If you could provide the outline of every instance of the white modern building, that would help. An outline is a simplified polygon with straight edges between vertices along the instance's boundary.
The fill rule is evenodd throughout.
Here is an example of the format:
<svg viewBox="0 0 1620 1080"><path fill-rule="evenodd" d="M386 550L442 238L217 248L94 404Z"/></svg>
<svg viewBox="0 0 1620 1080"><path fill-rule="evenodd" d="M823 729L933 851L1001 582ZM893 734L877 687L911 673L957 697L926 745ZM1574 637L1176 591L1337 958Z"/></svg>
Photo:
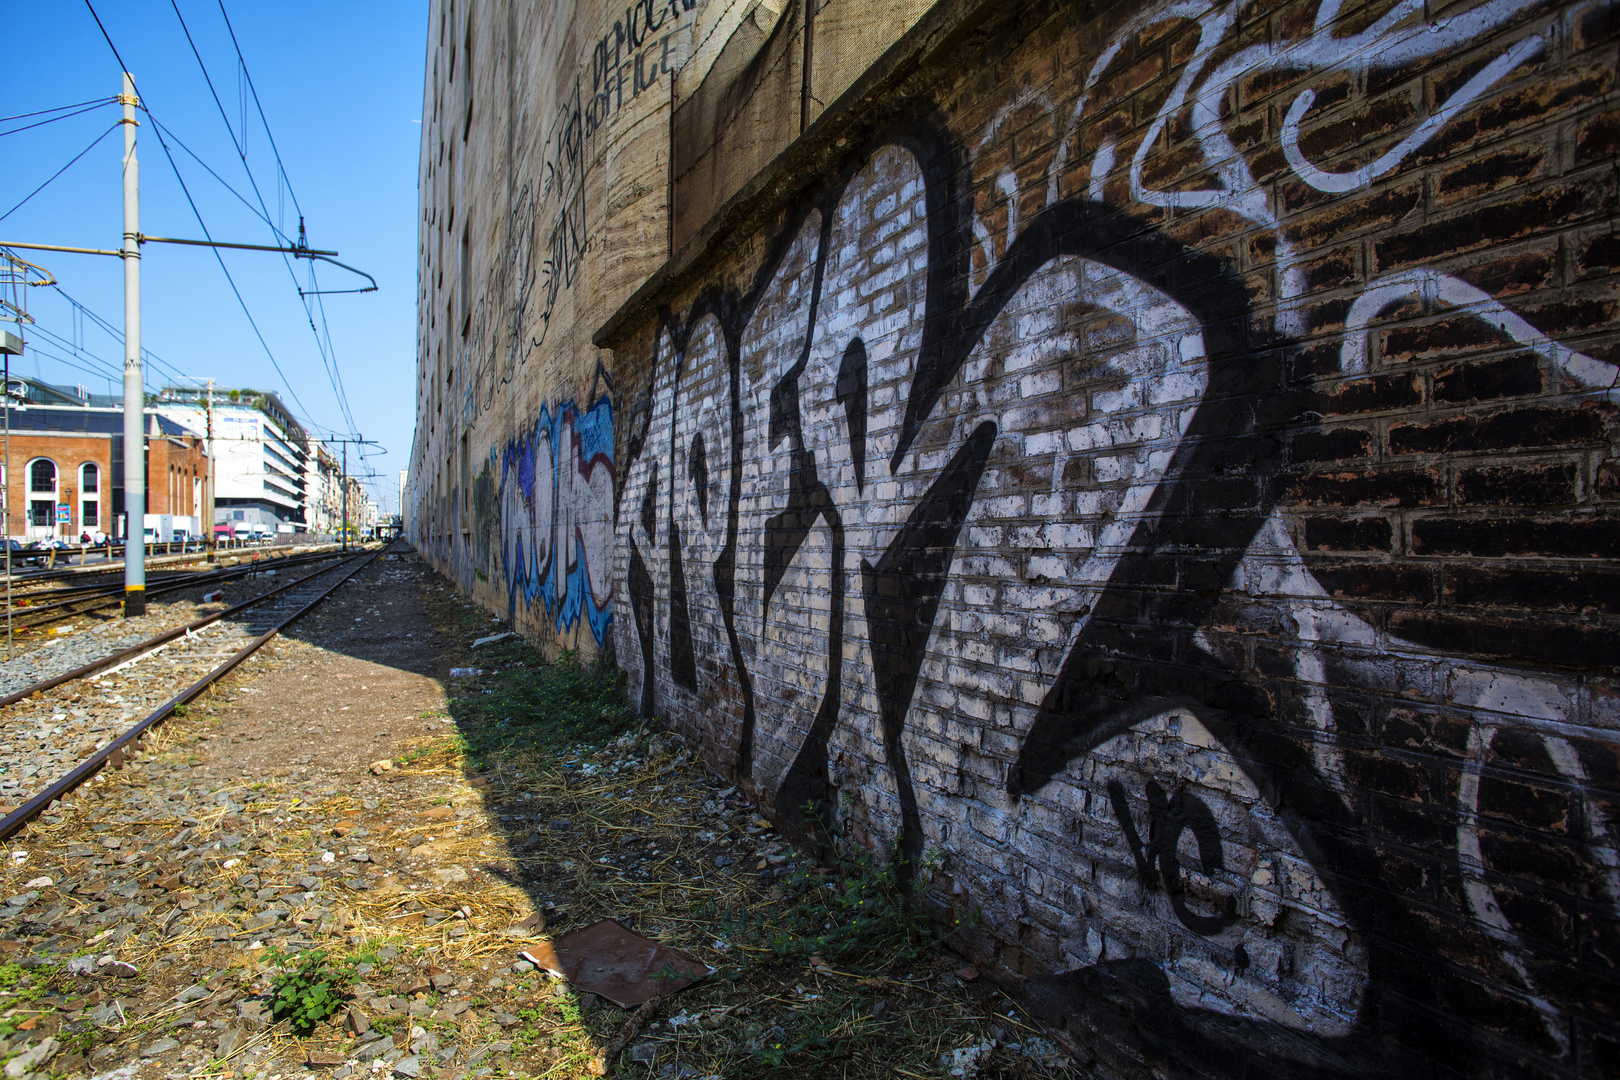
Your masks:
<svg viewBox="0 0 1620 1080"><path fill-rule="evenodd" d="M211 391L189 387L165 387L151 410L194 430L204 432L211 430L215 459L215 522L273 530L288 523L300 530L307 527L306 496L311 456L310 441L305 431L273 392L248 389L215 389Z"/></svg>

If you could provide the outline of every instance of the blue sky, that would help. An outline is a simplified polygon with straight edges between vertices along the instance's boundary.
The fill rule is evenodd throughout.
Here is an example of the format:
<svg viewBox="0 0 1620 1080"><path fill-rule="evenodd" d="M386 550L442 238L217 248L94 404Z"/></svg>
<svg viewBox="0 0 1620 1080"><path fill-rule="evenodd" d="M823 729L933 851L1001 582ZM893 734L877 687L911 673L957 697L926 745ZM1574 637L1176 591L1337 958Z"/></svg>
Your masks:
<svg viewBox="0 0 1620 1080"><path fill-rule="evenodd" d="M269 253L220 253L246 304L246 315L210 250L148 243L143 250L142 344L163 362L146 370L149 390L174 381L173 374L275 391L315 432L359 432L388 452L369 451L364 468L383 474L372 486L388 511L396 509L398 471L407 466L414 419L417 173L427 16L423 0L367 3L223 0L288 182L279 181L277 162L216 0L91 0L156 120L172 135L168 147L213 239L262 244L278 243L272 223L295 238L301 208L311 245L375 276L378 293L325 296L321 345L328 334L348 409L346 416L297 288L310 288L308 264ZM29 4L9 0L3 5L8 45L0 115L11 116L116 95L121 69L82 0ZM116 249L121 238L120 131L113 130L61 176L0 222L0 239ZM84 384L96 392L121 392L122 346L53 289L29 289L28 352L13 369L55 383ZM0 215L115 124L119 107L106 103L80 115L5 135L42 117L0 122ZM145 116L139 132L143 233L201 239L203 232ZM52 271L65 293L121 331L123 320L122 268L117 258L18 251ZM365 284L335 267L316 263L319 289L343 289ZM177 5L223 106L223 118L177 16ZM246 206L196 159L245 197Z"/></svg>

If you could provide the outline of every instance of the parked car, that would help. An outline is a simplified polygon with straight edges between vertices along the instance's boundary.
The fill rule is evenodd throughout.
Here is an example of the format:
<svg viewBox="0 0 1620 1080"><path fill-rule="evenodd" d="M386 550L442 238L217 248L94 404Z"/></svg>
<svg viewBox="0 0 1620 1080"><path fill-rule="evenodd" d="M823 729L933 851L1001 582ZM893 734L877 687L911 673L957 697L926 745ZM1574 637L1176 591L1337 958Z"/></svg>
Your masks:
<svg viewBox="0 0 1620 1080"><path fill-rule="evenodd" d="M53 551L64 549L68 546L65 542L54 538L42 538L31 542L26 546L25 550L28 554L28 560L32 565L41 566L49 565L50 555Z"/></svg>

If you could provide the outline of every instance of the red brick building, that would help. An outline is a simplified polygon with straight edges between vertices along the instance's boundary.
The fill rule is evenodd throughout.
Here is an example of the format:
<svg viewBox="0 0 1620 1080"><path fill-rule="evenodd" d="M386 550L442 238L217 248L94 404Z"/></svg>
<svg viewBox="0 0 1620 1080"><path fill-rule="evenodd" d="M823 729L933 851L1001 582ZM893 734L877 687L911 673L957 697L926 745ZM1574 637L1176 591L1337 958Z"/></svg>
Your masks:
<svg viewBox="0 0 1620 1080"><path fill-rule="evenodd" d="M55 388L24 382L25 398L10 409L8 446L4 454L6 534L25 541L51 537L75 540L84 532L123 536L123 409L103 402L100 395L86 400ZM149 414L147 424L147 513L201 518L207 466L206 444L203 437L166 418Z"/></svg>

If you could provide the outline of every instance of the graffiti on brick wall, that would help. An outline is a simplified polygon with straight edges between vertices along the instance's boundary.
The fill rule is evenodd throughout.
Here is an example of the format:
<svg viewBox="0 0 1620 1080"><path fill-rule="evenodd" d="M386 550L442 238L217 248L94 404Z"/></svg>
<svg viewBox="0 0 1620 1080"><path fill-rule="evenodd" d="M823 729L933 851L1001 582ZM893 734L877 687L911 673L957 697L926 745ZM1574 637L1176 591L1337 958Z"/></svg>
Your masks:
<svg viewBox="0 0 1620 1080"><path fill-rule="evenodd" d="M915 866L928 848L943 852L957 888L1028 951L1070 971L1045 986L1076 1009L1098 998L1158 1012L1129 1035L1144 1056L1174 1060L1200 1050L1209 1070L1418 1070L1401 1045L1437 1046L1456 1063L1488 1051L1466 1032L1485 1008L1502 1037L1550 1060L1571 1060L1580 1025L1606 1013L1604 984L1576 976L1576 925L1608 951L1620 944L1620 844L1604 801L1620 782L1610 708L1614 603L1592 575L1614 554L1614 520L1575 512L1588 459L1613 454L1617 368L1592 349L1574 349L1490 290L1390 249L1350 296L1324 302L1311 270L1309 219L1278 207L1279 184L1255 174L1267 151L1327 206L1398 175L1557 40L1524 3L1501 0L1433 20L1404 2L1350 33L1330 0L1292 41L1236 43L1237 5L1167 4L1133 18L1093 63L1070 110L1036 91L1006 107L967 146L930 115L900 124L813 194L749 282L712 287L658 324L648 380L627 409L617 549L628 608L616 644L639 707L686 724L803 835L816 839L811 803ZM1365 106L1356 80L1488 42L1432 113L1412 116L1369 158L1322 141ZM1149 35L1163 41L1167 24L1186 24L1185 61L1151 123L1126 138L1086 136ZM1164 209L1224 214L1266 232L1270 296L1228 258L1192 249L1164 228ZM952 185L1042 113L1060 145L1041 176L1004 170L965 193ZM1271 148L1236 132L1226 103L1261 75L1291 89ZM1559 555L1558 574L1478 569L1471 560ZM1089 137L1089 178L1066 192ZM1429 344L1403 355L1402 334Z"/></svg>
<svg viewBox="0 0 1620 1080"><path fill-rule="evenodd" d="M516 618L520 601L526 609L538 602L559 631L570 630L583 618L599 646L606 641L612 618L613 589L611 559L614 480L612 406L605 395L583 412L570 401L554 411L543 408L534 426L510 441L500 455L498 500L501 567L507 584L509 612Z"/></svg>
<svg viewBox="0 0 1620 1080"><path fill-rule="evenodd" d="M532 336L526 328L532 315L543 325L549 318L549 305L555 302L555 291L546 300L546 309L536 315L528 310L542 272L542 260L538 258L537 199L530 185L525 183L514 199L504 235L505 246L490 263L483 288L476 293L468 318L466 335L451 335L452 367L461 380L460 410L462 423L469 426L492 407L505 387L515 380L519 369L543 340L544 330Z"/></svg>

